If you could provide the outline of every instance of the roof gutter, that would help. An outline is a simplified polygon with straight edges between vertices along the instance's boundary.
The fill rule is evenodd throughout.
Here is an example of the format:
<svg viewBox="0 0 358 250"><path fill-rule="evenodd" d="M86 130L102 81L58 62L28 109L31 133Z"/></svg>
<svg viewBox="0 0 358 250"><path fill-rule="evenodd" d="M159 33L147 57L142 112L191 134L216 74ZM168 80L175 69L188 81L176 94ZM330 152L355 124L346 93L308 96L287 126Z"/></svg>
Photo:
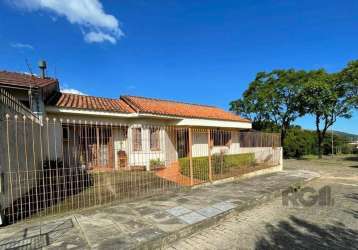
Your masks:
<svg viewBox="0 0 358 250"><path fill-rule="evenodd" d="M138 113L124 113L114 112L104 111L90 110L78 109L64 108L60 108L52 106L48 106L45 108L46 112L53 113L73 114L82 115L100 116L107 117L116 117L129 118L133 118L138 117Z"/></svg>

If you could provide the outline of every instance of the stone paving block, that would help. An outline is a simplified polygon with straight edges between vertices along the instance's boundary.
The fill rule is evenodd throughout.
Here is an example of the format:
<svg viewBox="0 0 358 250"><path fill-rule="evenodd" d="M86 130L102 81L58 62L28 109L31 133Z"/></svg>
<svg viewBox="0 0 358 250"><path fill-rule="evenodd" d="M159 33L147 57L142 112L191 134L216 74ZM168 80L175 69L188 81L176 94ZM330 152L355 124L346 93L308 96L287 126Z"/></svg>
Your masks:
<svg viewBox="0 0 358 250"><path fill-rule="evenodd" d="M201 221L206 219L206 217L204 217L204 216L200 214L195 212L190 212L192 213L185 214L181 216L178 217L183 221L188 224L193 224Z"/></svg>
<svg viewBox="0 0 358 250"><path fill-rule="evenodd" d="M161 229L155 228L144 228L144 229L134 233L129 236L133 237L137 241L141 242L150 240L164 234L164 233Z"/></svg>
<svg viewBox="0 0 358 250"><path fill-rule="evenodd" d="M149 220L150 222L159 223L159 224L164 222L168 220L178 218L170 214L164 210L163 211L156 213L150 214L142 217L146 220Z"/></svg>
<svg viewBox="0 0 358 250"><path fill-rule="evenodd" d="M221 213L222 213L222 211L213 207L204 207L206 208L202 208L196 211L198 213L204 216L209 218L217 215Z"/></svg>
<svg viewBox="0 0 358 250"><path fill-rule="evenodd" d="M159 210L150 206L142 206L144 207L139 207L135 209L138 213L139 211L139 214L144 216L145 215L152 214L159 211Z"/></svg>
<svg viewBox="0 0 358 250"><path fill-rule="evenodd" d="M225 201L223 202L219 202L213 205L213 207L222 211L227 211L236 207L236 205L230 202Z"/></svg>
<svg viewBox="0 0 358 250"><path fill-rule="evenodd" d="M174 207L166 210L168 213L174 216L178 216L188 213L192 212L192 210L186 208L181 206L176 206L178 207Z"/></svg>

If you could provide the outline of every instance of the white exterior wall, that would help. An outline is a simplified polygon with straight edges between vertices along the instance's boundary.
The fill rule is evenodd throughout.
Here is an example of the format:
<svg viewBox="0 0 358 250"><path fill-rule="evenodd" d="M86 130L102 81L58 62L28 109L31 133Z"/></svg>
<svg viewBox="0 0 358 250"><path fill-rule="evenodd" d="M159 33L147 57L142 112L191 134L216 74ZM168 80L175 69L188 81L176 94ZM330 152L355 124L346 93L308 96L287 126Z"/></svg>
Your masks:
<svg viewBox="0 0 358 250"><path fill-rule="evenodd" d="M208 156L208 136L207 132L201 131L193 131L192 152L192 156L195 157ZM231 142L230 146L213 146L211 149L211 154L219 153L223 151L227 153L228 154L236 154L241 153L240 150L239 135L239 131L232 131L231 134Z"/></svg>
<svg viewBox="0 0 358 250"><path fill-rule="evenodd" d="M258 163L262 163L266 161L270 160L273 155L275 148L269 147L243 147L245 148L241 148L240 153L255 153L255 158L257 162Z"/></svg>
<svg viewBox="0 0 358 250"><path fill-rule="evenodd" d="M166 135L164 129L160 129L159 135L160 139L160 149L153 151L150 148L150 127L141 125L133 125L129 127L128 132L128 164L131 166L146 166L146 169L149 170L150 164L150 160L155 160L159 159L161 161L165 162L165 148L164 139ZM141 128L141 150L138 151L133 149L132 136L132 128Z"/></svg>
<svg viewBox="0 0 358 250"><path fill-rule="evenodd" d="M41 127L42 133L42 139L43 155L44 159L53 160L59 159L63 158L62 150L63 140L63 130L60 122L58 121L49 120L47 123L46 119L44 122L43 120L43 126ZM70 132L73 138L73 131L70 131Z"/></svg>
<svg viewBox="0 0 358 250"><path fill-rule="evenodd" d="M175 136L170 132L166 131L166 126L172 126L172 121L163 119L135 118L129 118L103 117L85 115L75 114L65 114L57 113L55 114L49 113L50 121L55 117L57 121L61 118L65 121L69 120L71 122L75 121L76 123L81 122L81 124L93 122L91 124L100 123L104 123L113 124L114 154L114 167L119 168L119 161L117 153L120 149L126 151L128 159L128 166L145 166L148 170L150 165L150 160L154 160L158 159L166 164L166 165L177 159ZM157 126L160 129L160 150L156 151L151 151L150 148L149 129ZM140 127L142 130L141 134L142 138L142 149L139 151L134 151L132 144L132 128L136 128ZM128 126L127 134L128 138L125 139L118 126L125 127L123 126ZM62 140L62 128L58 128L59 139L61 146ZM55 154L52 151L51 156ZM49 128L51 128L50 124Z"/></svg>
<svg viewBox="0 0 358 250"><path fill-rule="evenodd" d="M176 146L176 133L166 130L164 126L188 126L189 123L195 123L202 122L196 126L203 126L203 121L206 125L209 122L217 127L225 127L224 124L229 127L236 126L251 127L251 123L232 122L197 119L173 119L157 117L158 118L134 117L119 117L107 115L97 116L79 112L73 113L53 113L49 112L50 120L54 117L61 118L65 121L66 119L78 121L82 121L82 125L86 121L87 123L91 122L113 123L114 129L113 133L114 145L114 167L117 168L119 167L117 152L120 150L125 150L128 158L128 166L145 166L148 170L150 166L150 160L154 160L158 159L167 165L177 160L178 156ZM192 151L193 157L208 156L208 149L207 132L203 130L199 132L193 130ZM241 153L239 141L239 130L233 131L230 146L214 146L211 150L212 154L219 153L223 150L228 154L236 154ZM150 151L149 128L154 126L162 127L160 134L160 150L156 151ZM134 151L132 143L132 128L141 126L142 130L142 147L140 151ZM126 141L117 129L115 124L128 125L127 139Z"/></svg>

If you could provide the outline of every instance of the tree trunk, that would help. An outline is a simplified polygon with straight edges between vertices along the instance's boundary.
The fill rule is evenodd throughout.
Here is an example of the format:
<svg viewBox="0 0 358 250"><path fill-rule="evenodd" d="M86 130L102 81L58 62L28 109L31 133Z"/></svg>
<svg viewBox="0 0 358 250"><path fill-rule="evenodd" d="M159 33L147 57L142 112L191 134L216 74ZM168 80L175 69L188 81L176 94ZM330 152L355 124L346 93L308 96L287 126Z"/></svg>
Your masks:
<svg viewBox="0 0 358 250"><path fill-rule="evenodd" d="M322 159L322 149L323 137L321 133L319 131L318 133L318 158L321 159Z"/></svg>
<svg viewBox="0 0 358 250"><path fill-rule="evenodd" d="M282 128L281 131L281 147L283 147L285 138L287 133L286 129Z"/></svg>
<svg viewBox="0 0 358 250"><path fill-rule="evenodd" d="M322 146L323 138L322 133L320 129L320 115L318 114L316 114L316 131L318 142L317 140L318 152L318 158L321 159L322 159Z"/></svg>

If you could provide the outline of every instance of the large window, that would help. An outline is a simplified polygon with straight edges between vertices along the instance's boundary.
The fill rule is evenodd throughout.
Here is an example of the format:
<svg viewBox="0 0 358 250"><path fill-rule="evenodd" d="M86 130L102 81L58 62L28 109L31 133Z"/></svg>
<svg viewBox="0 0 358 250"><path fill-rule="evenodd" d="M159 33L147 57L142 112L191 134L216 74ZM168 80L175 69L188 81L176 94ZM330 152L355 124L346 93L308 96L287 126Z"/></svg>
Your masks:
<svg viewBox="0 0 358 250"><path fill-rule="evenodd" d="M214 146L230 146L231 142L231 131L213 130L211 133L211 137L213 145Z"/></svg>
<svg viewBox="0 0 358 250"><path fill-rule="evenodd" d="M160 129L158 128L150 128L150 150L155 151L160 150Z"/></svg>
<svg viewBox="0 0 358 250"><path fill-rule="evenodd" d="M132 141L133 149L134 151L138 151L142 150L142 143L141 132L141 128L132 128Z"/></svg>

